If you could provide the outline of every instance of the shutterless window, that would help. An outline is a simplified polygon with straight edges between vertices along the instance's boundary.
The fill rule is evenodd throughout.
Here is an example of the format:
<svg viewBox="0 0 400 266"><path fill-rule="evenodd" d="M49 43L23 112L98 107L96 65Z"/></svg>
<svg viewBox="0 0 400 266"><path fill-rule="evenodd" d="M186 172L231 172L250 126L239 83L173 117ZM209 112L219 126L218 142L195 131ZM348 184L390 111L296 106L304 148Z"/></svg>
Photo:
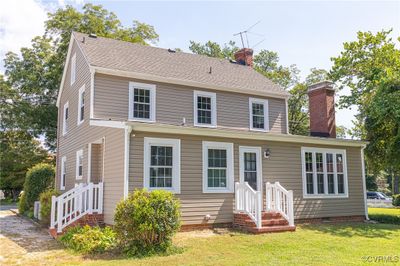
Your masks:
<svg viewBox="0 0 400 266"><path fill-rule="evenodd" d="M63 135L65 135L67 133L68 129L68 125L69 109L69 104L68 101L65 105L64 103L63 114Z"/></svg>
<svg viewBox="0 0 400 266"><path fill-rule="evenodd" d="M82 123L84 121L85 103L85 88L83 85L79 91L79 95L78 112L78 125Z"/></svg>
<svg viewBox="0 0 400 266"><path fill-rule="evenodd" d="M60 186L60 190L64 190L65 189L66 181L66 157L64 157L66 156L62 157L61 162L61 175Z"/></svg>
<svg viewBox="0 0 400 266"><path fill-rule="evenodd" d="M71 79L71 85L73 85L76 79L76 54L74 54L71 59L70 77Z"/></svg>
<svg viewBox="0 0 400 266"><path fill-rule="evenodd" d="M216 93L194 91L194 119L195 125L200 126L216 126Z"/></svg>
<svg viewBox="0 0 400 266"><path fill-rule="evenodd" d="M76 154L76 179L82 179L83 175L83 150L78 150Z"/></svg>
<svg viewBox="0 0 400 266"><path fill-rule="evenodd" d="M345 150L311 148L302 148L303 173L304 193L305 196L333 196L347 196L347 177L345 161Z"/></svg>
<svg viewBox="0 0 400 266"><path fill-rule="evenodd" d="M268 131L269 127L268 126L269 121L268 116L268 101L263 99L259 99L251 98L249 100L250 128L251 130L264 131Z"/></svg>
<svg viewBox="0 0 400 266"><path fill-rule="evenodd" d="M208 158L207 181L208 179L207 186L210 188L227 188L227 151L224 149L208 149Z"/></svg>
<svg viewBox="0 0 400 266"><path fill-rule="evenodd" d="M151 146L151 152L150 175L150 188L172 188L173 151L173 148L169 146Z"/></svg>
<svg viewBox="0 0 400 266"><path fill-rule="evenodd" d="M129 89L130 99L129 117L131 120L154 121L155 119L155 85L139 83L135 83L131 82L130 85L130 91Z"/></svg>

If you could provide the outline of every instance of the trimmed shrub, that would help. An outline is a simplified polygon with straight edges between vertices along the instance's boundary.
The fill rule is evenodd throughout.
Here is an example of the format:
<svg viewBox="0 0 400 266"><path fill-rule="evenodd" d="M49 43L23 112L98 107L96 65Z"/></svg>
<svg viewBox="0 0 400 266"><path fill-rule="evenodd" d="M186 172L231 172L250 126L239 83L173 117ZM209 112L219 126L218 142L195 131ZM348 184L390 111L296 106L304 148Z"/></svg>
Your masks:
<svg viewBox="0 0 400 266"><path fill-rule="evenodd" d="M54 182L55 170L53 166L49 164L41 163L34 166L28 170L25 181L24 186L24 200L27 202L21 204L26 204L28 210L32 209L35 201L39 200L39 195L44 191L52 187Z"/></svg>
<svg viewBox="0 0 400 266"><path fill-rule="evenodd" d="M51 207L52 201L52 196L58 196L59 194L56 190L52 189L48 189L40 194L40 214L41 218L40 223L43 225L48 226L50 225Z"/></svg>
<svg viewBox="0 0 400 266"><path fill-rule="evenodd" d="M117 206L114 218L115 223L114 228L118 243L123 251L129 256L140 255L148 255L154 253L165 252L172 246L172 237L180 228L180 209L179 201L175 198L171 192L160 190L149 192L145 190L137 190L129 195L127 199L121 201Z"/></svg>
<svg viewBox="0 0 400 266"><path fill-rule="evenodd" d="M80 253L102 253L110 250L114 248L115 240L115 232L109 227L102 228L98 227L91 227L87 225L83 227L78 226L70 228L66 233L59 238L62 244L68 248Z"/></svg>
<svg viewBox="0 0 400 266"><path fill-rule="evenodd" d="M29 210L28 205L27 207L25 192L23 191L20 193L18 205L18 210L20 214L23 214Z"/></svg>
<svg viewBox="0 0 400 266"><path fill-rule="evenodd" d="M392 202L393 206L400 206L400 194L396 194L398 195L393 195Z"/></svg>

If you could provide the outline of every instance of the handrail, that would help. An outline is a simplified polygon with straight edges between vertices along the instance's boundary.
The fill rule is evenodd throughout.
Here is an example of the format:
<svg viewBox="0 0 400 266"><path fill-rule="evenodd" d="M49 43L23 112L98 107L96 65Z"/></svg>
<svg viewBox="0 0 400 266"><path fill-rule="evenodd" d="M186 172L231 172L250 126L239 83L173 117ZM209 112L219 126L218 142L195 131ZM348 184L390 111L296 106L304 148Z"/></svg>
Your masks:
<svg viewBox="0 0 400 266"><path fill-rule="evenodd" d="M235 185L235 210L241 212L245 212L255 223L257 228L262 228L262 213L261 215L262 207L262 196L260 191L254 191L251 187L247 182L242 183L236 182Z"/></svg>
<svg viewBox="0 0 400 266"><path fill-rule="evenodd" d="M52 195L51 217L50 228L53 229L57 226L57 232L60 233L66 227L86 214L92 214L93 212L102 213L103 209L103 183L101 182L97 184L91 183L85 184L81 184L57 197Z"/></svg>
<svg viewBox="0 0 400 266"><path fill-rule="evenodd" d="M282 187L278 181L273 184L267 182L265 187L266 199L266 211L275 211L280 213L288 222L290 226L294 226L294 221L293 200L293 190L286 190L283 186Z"/></svg>

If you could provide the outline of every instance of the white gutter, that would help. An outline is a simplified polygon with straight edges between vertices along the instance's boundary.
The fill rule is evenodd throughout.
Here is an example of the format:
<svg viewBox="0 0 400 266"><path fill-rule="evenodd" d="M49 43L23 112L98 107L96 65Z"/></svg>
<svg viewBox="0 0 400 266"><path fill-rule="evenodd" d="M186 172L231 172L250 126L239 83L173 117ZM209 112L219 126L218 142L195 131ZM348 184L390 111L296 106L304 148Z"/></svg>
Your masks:
<svg viewBox="0 0 400 266"><path fill-rule="evenodd" d="M365 216L366 220L369 220L368 211L367 199L366 182L365 167L364 154L364 150L366 146L364 145L361 149L361 155L362 173L363 184L364 202Z"/></svg>

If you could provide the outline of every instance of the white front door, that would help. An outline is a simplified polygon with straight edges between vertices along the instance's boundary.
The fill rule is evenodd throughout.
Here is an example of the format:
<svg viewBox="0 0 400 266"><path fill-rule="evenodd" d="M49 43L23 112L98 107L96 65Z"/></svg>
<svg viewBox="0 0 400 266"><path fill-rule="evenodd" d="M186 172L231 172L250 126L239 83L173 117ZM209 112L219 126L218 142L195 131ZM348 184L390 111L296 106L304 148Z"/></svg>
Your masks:
<svg viewBox="0 0 400 266"><path fill-rule="evenodd" d="M261 147L257 147L239 146L239 157L240 163L239 161L240 173L240 182L247 182L253 189L257 191L261 191L262 187L262 170L261 151Z"/></svg>

